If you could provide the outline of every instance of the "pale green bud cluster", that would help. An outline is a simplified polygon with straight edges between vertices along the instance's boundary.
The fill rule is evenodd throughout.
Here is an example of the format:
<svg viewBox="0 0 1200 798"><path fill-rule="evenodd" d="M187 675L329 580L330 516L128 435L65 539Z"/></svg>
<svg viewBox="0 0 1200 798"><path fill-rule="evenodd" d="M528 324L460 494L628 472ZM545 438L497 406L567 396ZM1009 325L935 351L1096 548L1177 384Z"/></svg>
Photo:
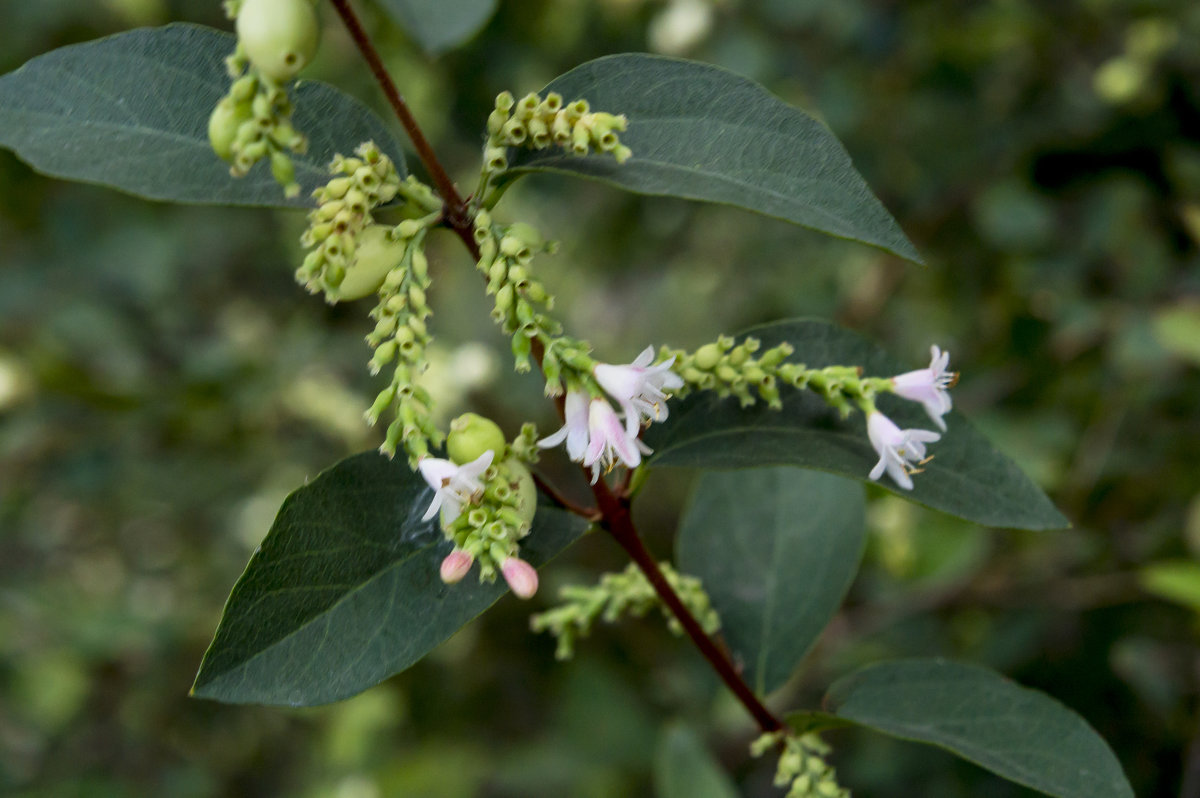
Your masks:
<svg viewBox="0 0 1200 798"><path fill-rule="evenodd" d="M258 161L268 159L274 179L283 187L286 197L297 196L301 188L295 179L295 170L289 153L303 153L307 147L307 139L291 125L292 105L284 89L254 73L241 75L247 61L239 48L229 60L231 74L236 78L227 94L218 104L210 116L208 126L209 141L215 153L230 164L230 175L242 178Z"/></svg>
<svg viewBox="0 0 1200 798"><path fill-rule="evenodd" d="M785 798L850 798L851 792L837 783L836 772L824 759L831 749L815 732L797 736L784 730L762 735L751 744L750 751L753 756L758 757L772 748L783 747L774 781L775 786L789 788Z"/></svg>
<svg viewBox="0 0 1200 798"><path fill-rule="evenodd" d="M670 611L660 603L656 593L636 564L631 563L623 572L603 575L597 585L591 587L572 585L561 588L560 595L567 603L531 617L531 629L535 632L548 631L557 638L556 659L567 660L573 655L576 641L588 635L598 619L612 624L623 616L643 617L656 606L660 607L672 632L682 635L683 629ZM680 574L664 561L659 567L669 584L708 634L713 634L720 629L720 620L698 578Z"/></svg>
<svg viewBox="0 0 1200 798"><path fill-rule="evenodd" d="M427 302L427 290L430 284L424 241L427 229L414 220L408 220L393 228L385 228L394 245L402 250L400 259L384 276L378 288L379 302L370 314L377 326L365 339L374 350L369 366L371 374L377 374L390 365L393 370L389 384L379 393L365 416L372 426L390 406L396 415L387 429L381 451L391 457L402 445L413 465L429 452L430 445L440 443L442 436L433 419L433 400L428 391L417 383L428 366L427 349L432 340L425 320L433 314Z"/></svg>
<svg viewBox="0 0 1200 798"><path fill-rule="evenodd" d="M356 148L354 157L335 156L328 168L335 177L312 193L319 206L308 214L309 226L301 237L302 246L310 250L296 274L296 279L311 293L323 292L329 302L359 297L342 295L340 289L355 261L360 235L372 221L370 210L393 199L400 190L401 182L392 160L369 140ZM381 239L375 239L372 243L381 247L386 243ZM363 296L375 289L369 289L357 296Z"/></svg>
<svg viewBox="0 0 1200 798"><path fill-rule="evenodd" d="M594 151L612 154L619 164L632 156L631 150L620 142L618 133L626 131L627 121L625 116L591 111L585 99L565 104L561 95L551 92L543 100L537 93L530 93L517 102L510 92L502 92L496 99L495 106L487 121L488 138L484 154L484 171L491 173L503 172L508 166L506 147L521 147L542 150L554 145L580 157Z"/></svg>
<svg viewBox="0 0 1200 798"><path fill-rule="evenodd" d="M493 582L504 561L519 555L519 541L529 534L537 503L537 491L530 470L515 457L508 456L506 447L496 452L497 458L505 457L487 469L483 475L484 490L478 504L467 508L444 530L446 537L454 543L456 549L464 551L480 565L480 582Z"/></svg>
<svg viewBox="0 0 1200 798"><path fill-rule="evenodd" d="M676 396L683 396L694 390L712 390L722 397L734 394L743 406L750 406L760 398L776 409L781 408L780 385L786 385L815 392L844 416L851 412L853 402L871 402L878 392L893 390L892 381L886 378L863 378L861 368L850 366L832 366L820 369L809 369L802 365L785 361L795 351L791 344L784 342L760 353L761 341L749 336L737 342L733 337L722 336L715 342L703 345L693 353L663 347L661 358L675 356L673 369L684 381L684 387L676 391Z"/></svg>

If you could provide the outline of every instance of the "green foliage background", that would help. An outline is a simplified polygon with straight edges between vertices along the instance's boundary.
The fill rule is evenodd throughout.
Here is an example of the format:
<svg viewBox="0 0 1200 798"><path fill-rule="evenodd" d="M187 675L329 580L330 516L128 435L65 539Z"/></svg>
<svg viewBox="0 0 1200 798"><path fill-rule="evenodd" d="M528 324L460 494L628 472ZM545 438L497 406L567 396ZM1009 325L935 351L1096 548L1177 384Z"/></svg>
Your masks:
<svg viewBox="0 0 1200 798"><path fill-rule="evenodd" d="M514 187L502 215L530 217L563 243L558 256L537 262L575 334L593 338L604 358L627 361L649 341L688 347L752 324L797 315L822 315L862 330L915 367L932 341L949 348L963 376L955 402L1036 478L1076 526L1066 532L987 532L872 492L867 560L843 611L785 691L785 706L811 705L834 677L886 656L954 656L994 667L1080 711L1114 747L1139 795L1200 795L1183 777L1196 728L1196 612L1142 591L1137 574L1150 562L1200 557L1200 11L1186 2L819 3L808 0L727 0L713 5L706 32L681 46L664 2L507 1L475 41L432 61L372 9L392 71L462 184L472 184L481 127L496 91L533 91L587 58L629 50L664 51L710 61L745 75L825 119L930 265L922 269L877 251L728 209L626 195L594 184L538 175ZM527 633L528 607L509 598L408 672L346 703L302 712L215 705L185 695L227 593L287 492L346 454L378 444L358 419L374 391L365 369L365 308L324 306L292 285L300 213L160 206L95 188L46 180L0 151L0 790L20 796L610 796L650 794L654 743L666 720L682 717L702 732L746 795L773 795L768 764L746 761L749 719L718 691L702 660L649 619L599 631L566 666L553 662L553 642ZM453 398L446 414L472 406L514 429L528 415L553 428L536 383L511 376L464 252L449 235L435 242L435 330L442 344L433 376ZM6 6L0 34L0 72L55 47L174 18L225 27L216 0L57 1ZM858 795L1009 796L1033 794L935 751L850 732L831 733L841 777ZM378 108L379 98L345 36L331 23L311 75L343 86ZM613 544L586 539L543 575L542 607L560 583L622 565ZM691 475L659 472L645 491L676 500L641 512L654 549L664 557Z"/></svg>

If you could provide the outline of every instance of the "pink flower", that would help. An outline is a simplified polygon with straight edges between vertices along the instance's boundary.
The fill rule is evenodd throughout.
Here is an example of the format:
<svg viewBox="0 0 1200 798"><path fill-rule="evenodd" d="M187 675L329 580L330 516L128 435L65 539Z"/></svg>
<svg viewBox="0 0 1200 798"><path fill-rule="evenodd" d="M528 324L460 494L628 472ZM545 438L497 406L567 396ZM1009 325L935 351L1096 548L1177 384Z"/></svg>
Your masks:
<svg viewBox="0 0 1200 798"><path fill-rule="evenodd" d="M426 481L435 491L434 497L422 520L430 520L441 508L443 526L448 526L461 514L463 505L475 503L484 492L484 485L479 479L492 463L494 452L488 449L474 461L460 466L443 459L428 457L422 459L418 465L419 471Z"/></svg>
<svg viewBox="0 0 1200 798"><path fill-rule="evenodd" d="M538 576L536 570L528 563L515 557L509 557L502 562L501 567L502 575L512 591L518 598L529 599L535 594L538 588Z"/></svg>
<svg viewBox="0 0 1200 798"><path fill-rule="evenodd" d="M471 554L461 549L455 549L445 557L440 566L440 577L445 584L454 584L462 580L471 568L474 560Z"/></svg>
<svg viewBox="0 0 1200 798"><path fill-rule="evenodd" d="M952 401L948 391L957 381L957 373L948 371L949 353L942 351L934 344L931 348L931 362L928 368L911 371L893 377L894 392L904 398L922 403L927 413L943 432L947 429L942 416L951 410Z"/></svg>
<svg viewBox="0 0 1200 798"><path fill-rule="evenodd" d="M537 445L542 448L550 448L565 441L569 458L575 462L582 462L588 443L588 396L580 390L571 390L566 394L564 410L565 423L559 430L538 442Z"/></svg>
<svg viewBox="0 0 1200 798"><path fill-rule="evenodd" d="M900 488L912 490L913 484L910 474L920 472L918 466L925 462L925 443L940 440L940 435L934 432L918 429L901 430L897 425L876 409L869 414L867 420L868 434L870 441L880 458L869 474L871 480L878 480L886 470L888 474Z"/></svg>
<svg viewBox="0 0 1200 798"><path fill-rule="evenodd" d="M670 370L674 357L653 366L649 365L654 357L653 347L648 347L629 365L615 365L600 363L593 368L593 375L604 390L618 402L624 412L627 431L630 436L634 435L643 421L660 421L666 419L668 415L666 390L683 387L683 379Z"/></svg>
<svg viewBox="0 0 1200 798"><path fill-rule="evenodd" d="M607 473L616 463L618 459L629 468L635 468L641 463L641 454L648 454L653 451L638 439L636 426L632 432L623 425L610 404L602 398L592 398L588 415L589 444L582 460L583 466L592 468L592 484L596 482L602 469Z"/></svg>

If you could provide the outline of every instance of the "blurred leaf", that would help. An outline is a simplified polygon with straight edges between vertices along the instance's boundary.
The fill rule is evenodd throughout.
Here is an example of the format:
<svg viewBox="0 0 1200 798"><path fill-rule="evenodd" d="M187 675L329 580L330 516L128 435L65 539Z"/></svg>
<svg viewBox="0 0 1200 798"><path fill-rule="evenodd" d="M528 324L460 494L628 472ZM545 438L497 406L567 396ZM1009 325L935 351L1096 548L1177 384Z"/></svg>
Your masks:
<svg viewBox="0 0 1200 798"><path fill-rule="evenodd" d="M680 570L699 577L721 618L723 636L744 667L746 679L760 695L770 692L785 682L838 608L858 569L865 543L863 491L859 484L835 475L786 467L703 474L680 526L677 547Z"/></svg>
<svg viewBox="0 0 1200 798"><path fill-rule="evenodd" d="M412 665L508 591L503 583L478 584L475 570L460 584L448 587L439 580L439 564L451 548L434 521L420 521L433 494L402 458L394 461L370 451L343 460L288 497L267 536L232 591L214 639L203 660L192 695L233 703L315 705L349 697ZM587 524L577 516L552 506L541 506L522 548L523 557L538 567L583 534Z"/></svg>
<svg viewBox="0 0 1200 798"><path fill-rule="evenodd" d="M1200 613L1200 563L1188 560L1155 562L1142 568L1140 574L1140 582L1146 591L1194 610Z"/></svg>
<svg viewBox="0 0 1200 798"><path fill-rule="evenodd" d="M401 148L381 120L357 100L328 85L308 82L296 84L294 126L310 138L307 153L293 157L302 194L288 201L263 162L242 179L231 178L227 165L213 153L207 134L208 117L231 83L222 60L235 49L234 36L197 25L174 24L163 27L140 29L56 50L33 59L0 79L0 145L10 148L39 172L56 177L100 184L152 199L191 203L305 207L311 205L310 191L328 181L328 164L336 152L349 153L364 140L373 139L394 161L402 176L406 173Z"/></svg>
<svg viewBox="0 0 1200 798"><path fill-rule="evenodd" d="M673 723L665 727L660 737L655 756L654 780L656 798L737 798L737 790L728 776L692 730L681 723Z"/></svg>
<svg viewBox="0 0 1200 798"><path fill-rule="evenodd" d="M934 659L911 659L870 665L835 682L826 694L826 709L855 724L903 739L936 745L1010 780L1060 798L1132 798L1133 792L1110 748L1082 717L1047 695L1023 687L986 668Z"/></svg>
<svg viewBox="0 0 1200 798"><path fill-rule="evenodd" d="M424 50L431 54L438 54L468 40L484 26L495 12L496 0L378 0L398 25L404 28Z"/></svg>
<svg viewBox="0 0 1200 798"><path fill-rule="evenodd" d="M730 469L786 464L820 469L865 481L878 458L869 442L861 413L843 419L816 394L784 389L782 411L771 410L763 401L749 408L740 407L735 397L721 398L710 392L697 393L671 405L669 419L648 429L645 442L655 450L647 461L650 465ZM913 491L898 489L886 476L879 484L904 498L986 525L1030 529L1054 529L1070 525L1044 494L1012 461L998 451L959 414L953 411L945 417L949 431L928 449L934 457L914 480ZM885 376L909 370L867 339L822 321L795 320L754 327L746 333L761 340L764 350L786 340L795 347L794 360L816 368L832 365L861 365L868 376ZM919 405L888 394L877 398L880 409L902 427L930 427L930 421Z"/></svg>
<svg viewBox="0 0 1200 798"><path fill-rule="evenodd" d="M516 151L511 160L514 172L547 171L593 178L634 192L730 204L841 237L874 245L919 263L920 256L854 168L844 148L821 122L779 100L760 85L716 66L647 54L621 54L592 60L553 80L544 90L558 92L568 101L584 97L594 110L625 114L630 122L620 140L633 150L633 157L621 166L609 155L577 157L557 149Z"/></svg>
<svg viewBox="0 0 1200 798"><path fill-rule="evenodd" d="M1194 365L1200 365L1200 302L1190 301L1160 311L1154 316L1153 327L1155 336L1160 344L1171 353L1190 362Z"/></svg>

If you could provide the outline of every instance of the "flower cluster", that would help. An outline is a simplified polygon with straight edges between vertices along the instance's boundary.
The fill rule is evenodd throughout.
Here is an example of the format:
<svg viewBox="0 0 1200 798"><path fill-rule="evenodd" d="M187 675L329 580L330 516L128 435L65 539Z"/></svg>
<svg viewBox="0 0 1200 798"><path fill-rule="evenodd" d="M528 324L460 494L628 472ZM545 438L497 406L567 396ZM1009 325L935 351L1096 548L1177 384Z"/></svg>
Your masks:
<svg viewBox="0 0 1200 798"><path fill-rule="evenodd" d="M607 473L619 462L631 469L640 465L642 455L652 452L639 438L642 424L667 419L667 392L683 386L683 380L671 370L675 358L670 358L656 365L650 365L654 357L653 347L647 347L632 363L625 365L597 363L591 368L591 377L621 408L621 416L606 398L575 387L567 392L564 407L565 424L556 432L539 442L539 447L548 448L565 442L569 458L592 470L592 483L596 482L602 472Z"/></svg>
<svg viewBox="0 0 1200 798"><path fill-rule="evenodd" d="M563 605L531 617L531 629L535 632L548 631L557 638L556 659L563 660L572 657L576 640L587 636L598 619L611 624L626 614L643 618L655 605L660 607L672 632L682 634L682 627L666 607L661 604L655 591L639 568L631 563L623 572L604 574L595 586L568 585L560 590ZM711 635L720 630L720 620L698 578L680 574L666 561L658 565L668 583L699 622L704 631Z"/></svg>
<svg viewBox="0 0 1200 798"><path fill-rule="evenodd" d="M782 748L774 780L775 787L789 787L785 798L849 798L851 792L837 783L836 772L823 758L829 753L829 746L815 733L797 735L784 731L763 734L752 743L750 749L753 756L758 757L772 748Z"/></svg>
<svg viewBox="0 0 1200 798"><path fill-rule="evenodd" d="M484 154L484 173L497 173L508 167L506 148L522 146L540 150L556 145L577 156L583 156L594 150L612 154L619 164L632 156L631 150L621 143L617 134L626 130L627 120L623 115L591 111L586 99L565 104L561 95L551 92L543 99L533 92L516 101L511 93L503 92L497 96L494 109L487 120L488 139Z"/></svg>

